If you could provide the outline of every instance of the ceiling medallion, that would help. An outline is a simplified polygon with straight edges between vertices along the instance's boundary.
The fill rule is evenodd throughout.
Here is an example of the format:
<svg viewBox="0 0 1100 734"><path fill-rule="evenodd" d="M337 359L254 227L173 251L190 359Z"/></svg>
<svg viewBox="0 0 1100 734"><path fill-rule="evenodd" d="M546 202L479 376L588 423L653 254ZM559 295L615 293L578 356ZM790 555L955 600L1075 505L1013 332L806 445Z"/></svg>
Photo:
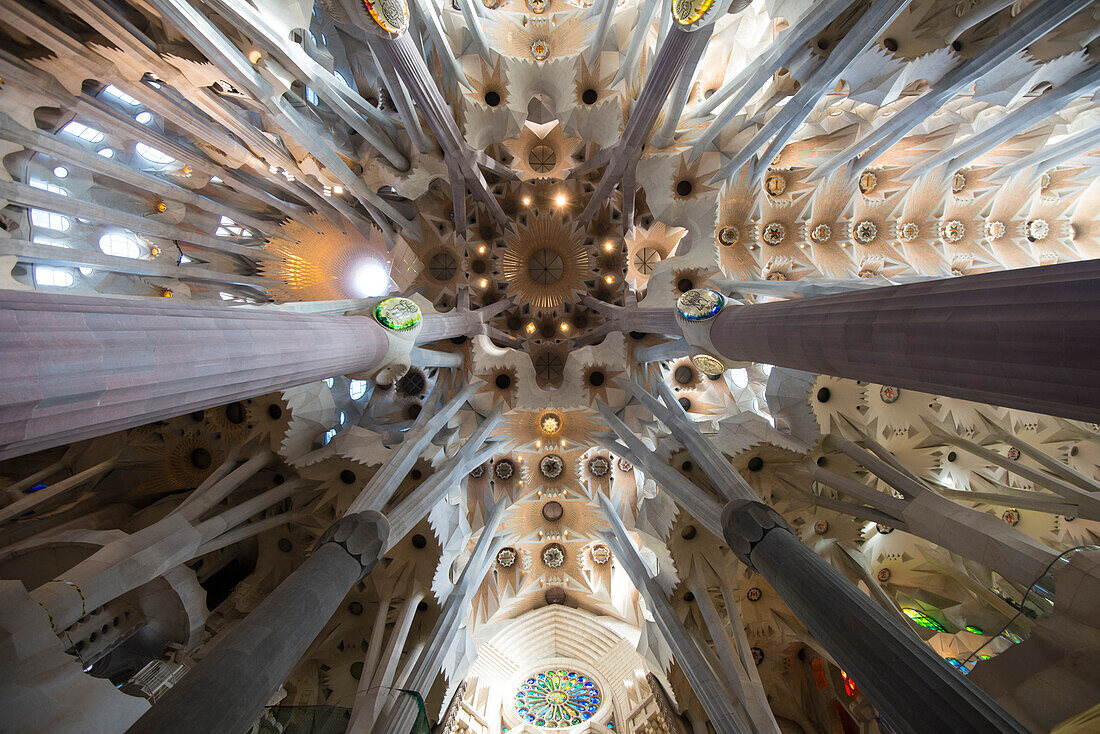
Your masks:
<svg viewBox="0 0 1100 734"><path fill-rule="evenodd" d="M953 174L952 183L952 193L957 195L963 191L967 184L967 180L965 176L962 172L957 172Z"/></svg>
<svg viewBox="0 0 1100 734"><path fill-rule="evenodd" d="M949 242L955 243L963 239L965 235L965 228L962 222L958 220L952 220L943 224L941 231L941 236Z"/></svg>
<svg viewBox="0 0 1100 734"><path fill-rule="evenodd" d="M374 309L374 315L377 321L385 327L394 331L404 331L414 327L421 322L421 311L418 305L412 300L401 297L392 297L379 302Z"/></svg>
<svg viewBox="0 0 1100 734"><path fill-rule="evenodd" d="M501 0L482 0L484 7L488 9L494 10L498 8Z"/></svg>
<svg viewBox="0 0 1100 734"><path fill-rule="evenodd" d="M560 502L552 500L544 504L541 511L544 519L549 522L560 522L564 514L564 509Z"/></svg>
<svg viewBox="0 0 1100 734"><path fill-rule="evenodd" d="M765 658L764 652L761 648L757 647L752 647L751 651L754 662L756 666L760 666L763 662Z"/></svg>
<svg viewBox="0 0 1100 734"><path fill-rule="evenodd" d="M502 567L507 568L512 566L516 560L516 551L512 548L502 548L497 555L497 563Z"/></svg>
<svg viewBox="0 0 1100 734"><path fill-rule="evenodd" d="M1040 188L1045 190L1050 188L1051 184L1051 176L1049 172L1045 172L1041 175L1040 182Z"/></svg>
<svg viewBox="0 0 1100 734"><path fill-rule="evenodd" d="M480 465L472 470L469 474L470 477L476 479L482 477L484 474L484 467Z"/></svg>
<svg viewBox="0 0 1100 734"><path fill-rule="evenodd" d="M869 243L874 240L877 234L877 226L871 220L864 220L857 223L853 230L854 237L859 242L865 244Z"/></svg>
<svg viewBox="0 0 1100 734"><path fill-rule="evenodd" d="M860 192L865 195L871 193L877 186L878 180L876 175L869 171L865 171L859 176L858 184Z"/></svg>
<svg viewBox="0 0 1100 734"><path fill-rule="evenodd" d="M880 398L883 403L890 404L897 402L900 396L900 389L892 386L882 386L880 389Z"/></svg>
<svg viewBox="0 0 1100 734"><path fill-rule="evenodd" d="M563 424L560 415L552 411L548 411L541 416L539 420L539 425L544 434L550 435L554 435L560 432Z"/></svg>
<svg viewBox="0 0 1100 734"><path fill-rule="evenodd" d="M677 309L680 316L689 321L702 321L714 317L721 309L724 303L724 297L717 291L705 288L696 288L683 293L677 300Z"/></svg>
<svg viewBox="0 0 1100 734"><path fill-rule="evenodd" d="M1015 509L1007 509L1002 514L1002 519L1008 524L1015 527L1020 521L1021 518L1019 510Z"/></svg>
<svg viewBox="0 0 1100 734"><path fill-rule="evenodd" d="M810 239L816 243L823 243L828 241L831 236L831 228L826 223L819 223L813 227L810 233Z"/></svg>
<svg viewBox="0 0 1100 734"><path fill-rule="evenodd" d="M766 225L763 230L762 239L769 245L775 246L782 242L786 234L786 230L784 226L777 222L773 222Z"/></svg>
<svg viewBox="0 0 1100 734"><path fill-rule="evenodd" d="M763 594L761 589L757 587L753 587L748 590L746 595L746 599L751 602L756 602L761 599Z"/></svg>
<svg viewBox="0 0 1100 734"><path fill-rule="evenodd" d="M1008 447L1007 455L1011 460L1016 461L1021 457L1021 451L1016 447Z"/></svg>
<svg viewBox="0 0 1100 734"><path fill-rule="evenodd" d="M877 572L876 577L879 582L884 583L888 582L892 578L892 573L889 568L883 567Z"/></svg>
<svg viewBox="0 0 1100 734"><path fill-rule="evenodd" d="M514 474L515 468L513 463L507 459L496 462L494 469L494 473L496 477L502 480L509 480Z"/></svg>
<svg viewBox="0 0 1100 734"><path fill-rule="evenodd" d="M564 463L559 455L553 454L549 454L541 459L539 466L540 472L545 479L556 479L563 473L564 467Z"/></svg>
<svg viewBox="0 0 1100 734"><path fill-rule="evenodd" d="M785 191L787 185L784 177L778 174L773 174L766 177L764 186L765 190L769 195L774 197L782 195Z"/></svg>
<svg viewBox="0 0 1100 734"><path fill-rule="evenodd" d="M708 354L701 353L692 355L690 359L693 365L701 372L709 376L717 376L723 374L726 368L724 363L718 359Z"/></svg>
<svg viewBox="0 0 1100 734"><path fill-rule="evenodd" d="M719 245L727 246L733 246L739 241L740 235L739 230L733 225L724 227L719 231L718 238Z"/></svg>
<svg viewBox="0 0 1100 734"><path fill-rule="evenodd" d="M911 242L915 240L919 235L919 226L914 222L903 222L899 228L899 237L902 241Z"/></svg>
<svg viewBox="0 0 1100 734"><path fill-rule="evenodd" d="M827 520L822 519L815 522L813 527L815 534L819 535L823 535L827 532L829 528L829 524Z"/></svg>
<svg viewBox="0 0 1100 734"><path fill-rule="evenodd" d="M390 33L398 34L403 33L407 30L409 23L409 10L405 0L363 0L365 6L372 17L380 27Z"/></svg>
<svg viewBox="0 0 1100 734"><path fill-rule="evenodd" d="M600 456L595 456L588 463L588 469L591 474L596 477L602 477L607 475L610 470L610 463L607 458Z"/></svg>
<svg viewBox="0 0 1100 734"><path fill-rule="evenodd" d="M543 14L547 8L549 0L527 0L528 7L534 14Z"/></svg>
<svg viewBox="0 0 1100 734"><path fill-rule="evenodd" d="M550 56L550 47L547 41L541 39L537 39L532 43L531 52L534 59L538 61L544 61Z"/></svg>
<svg viewBox="0 0 1100 734"><path fill-rule="evenodd" d="M689 25L699 20L714 3L714 0L675 0L672 9L672 13L677 22L683 25Z"/></svg>
<svg viewBox="0 0 1100 734"><path fill-rule="evenodd" d="M507 248L503 249L500 258L500 273L508 283L508 292L518 304L529 304L534 309L553 309L585 290L584 279L590 273L590 257L584 245L584 238L571 221L562 221L559 214L542 212L520 224L515 231L506 236Z"/></svg>
<svg viewBox="0 0 1100 734"><path fill-rule="evenodd" d="M606 564L611 558L611 552L607 545L600 544L593 547L592 550L592 557L595 563L602 565Z"/></svg>
<svg viewBox="0 0 1100 734"><path fill-rule="evenodd" d="M543 563L550 568L559 568L564 564L565 558L564 548L560 544L554 543L547 546L543 549L542 556Z"/></svg>
<svg viewBox="0 0 1100 734"><path fill-rule="evenodd" d="M1028 240L1034 242L1043 240L1048 236L1050 229L1048 223L1042 219L1035 219L1027 222L1025 230L1026 234Z"/></svg>
<svg viewBox="0 0 1100 734"><path fill-rule="evenodd" d="M633 471L633 464L624 458L619 458L618 462L620 470L624 471Z"/></svg>
<svg viewBox="0 0 1100 734"><path fill-rule="evenodd" d="M986 236L991 241L996 241L1003 237L1006 233L1007 229L1005 224L1000 221L994 220L986 223Z"/></svg>

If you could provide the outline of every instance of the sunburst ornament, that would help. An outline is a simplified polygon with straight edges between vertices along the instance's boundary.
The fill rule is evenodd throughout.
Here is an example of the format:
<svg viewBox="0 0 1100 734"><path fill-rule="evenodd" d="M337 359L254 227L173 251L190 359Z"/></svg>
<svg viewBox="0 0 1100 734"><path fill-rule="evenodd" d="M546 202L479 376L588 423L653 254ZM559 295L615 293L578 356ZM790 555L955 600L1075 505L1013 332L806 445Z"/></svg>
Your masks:
<svg viewBox="0 0 1100 734"><path fill-rule="evenodd" d="M543 413L539 420L539 425L541 429L546 435L551 436L558 434L561 431L563 424L561 416L557 413L552 411L548 411Z"/></svg>
<svg viewBox="0 0 1100 734"><path fill-rule="evenodd" d="M365 7L378 25L384 30L390 33L397 34L405 33L409 24L409 12L407 3L403 0L363 0Z"/></svg>
<svg viewBox="0 0 1100 734"><path fill-rule="evenodd" d="M536 309L552 309L584 289L583 278L588 274L590 258L584 246L582 233L552 213L544 213L535 216L508 238L508 250L501 255L501 272L519 303L528 303Z"/></svg>

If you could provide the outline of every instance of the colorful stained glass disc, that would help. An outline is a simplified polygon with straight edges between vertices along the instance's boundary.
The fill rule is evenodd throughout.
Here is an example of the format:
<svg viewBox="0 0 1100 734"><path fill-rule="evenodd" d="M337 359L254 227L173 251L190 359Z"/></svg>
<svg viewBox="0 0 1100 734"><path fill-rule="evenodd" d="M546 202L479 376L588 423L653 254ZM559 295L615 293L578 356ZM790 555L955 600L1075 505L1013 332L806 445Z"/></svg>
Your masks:
<svg viewBox="0 0 1100 734"><path fill-rule="evenodd" d="M552 728L564 728L578 725L591 718L599 709L601 698L597 685L585 676L574 671L552 670L534 675L520 684L515 696L516 710L524 720L539 727Z"/></svg>
<svg viewBox="0 0 1100 734"><path fill-rule="evenodd" d="M374 312L376 320L388 329L396 331L402 331L410 329L417 325L421 319L421 311L418 305L410 299L399 297L384 299L376 305Z"/></svg>
<svg viewBox="0 0 1100 734"><path fill-rule="evenodd" d="M367 10L380 27L391 33L398 34L405 32L409 24L409 11L405 0L363 0Z"/></svg>
<svg viewBox="0 0 1100 734"><path fill-rule="evenodd" d="M714 0L675 0L672 7L673 16L677 22L683 25L689 25L700 19L706 12L714 4Z"/></svg>
<svg viewBox="0 0 1100 734"><path fill-rule="evenodd" d="M713 317L720 311L724 303L724 298L721 293L711 289L698 288L689 290L681 295L677 301L678 313L685 319L692 321L702 321Z"/></svg>

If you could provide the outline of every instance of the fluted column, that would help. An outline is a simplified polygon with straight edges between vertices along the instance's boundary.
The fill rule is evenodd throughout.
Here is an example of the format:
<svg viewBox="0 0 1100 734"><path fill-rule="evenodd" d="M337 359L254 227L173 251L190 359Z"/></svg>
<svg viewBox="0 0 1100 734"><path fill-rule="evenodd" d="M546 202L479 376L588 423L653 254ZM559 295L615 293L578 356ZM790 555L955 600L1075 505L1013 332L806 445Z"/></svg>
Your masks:
<svg viewBox="0 0 1100 734"><path fill-rule="evenodd" d="M919 639L902 622L887 614L884 610L801 542L778 513L760 502L736 500L726 506L722 519L726 541L742 561L761 574L835 661L847 671L896 732L908 734L927 734L931 732L956 732L1000 734L1027 731L1002 708Z"/></svg>
<svg viewBox="0 0 1100 734"><path fill-rule="evenodd" d="M79 440L341 374L367 370L379 364L387 354L389 339L385 328L366 316L323 316L270 309L183 304L167 299L126 299L6 290L0 294L0 385L0 459Z"/></svg>
<svg viewBox="0 0 1100 734"><path fill-rule="evenodd" d="M388 543L389 529L385 517L372 510L341 518L320 538L312 554L197 664L191 671L128 730L128 734L239 734L255 721L271 694L279 687L355 583L374 568Z"/></svg>
<svg viewBox="0 0 1100 734"><path fill-rule="evenodd" d="M714 347L725 359L754 361L1088 421L1100 420L1100 259L916 283L857 292L746 306L727 306L710 322L709 337Z"/></svg>

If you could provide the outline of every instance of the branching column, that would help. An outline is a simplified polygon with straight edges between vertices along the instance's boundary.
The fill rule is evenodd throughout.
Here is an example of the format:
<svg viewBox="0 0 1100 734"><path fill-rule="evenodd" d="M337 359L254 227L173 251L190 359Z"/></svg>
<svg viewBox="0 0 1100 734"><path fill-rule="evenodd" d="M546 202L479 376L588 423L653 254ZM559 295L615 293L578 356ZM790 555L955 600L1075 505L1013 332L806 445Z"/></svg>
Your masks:
<svg viewBox="0 0 1100 734"><path fill-rule="evenodd" d="M723 309L711 322L709 337L718 353L727 359L754 361L1094 422L1100 417L1100 261L1094 260L924 282L873 290Z"/></svg>
<svg viewBox="0 0 1100 734"><path fill-rule="evenodd" d="M182 681L170 690L128 730L128 734L238 734L255 722L268 698L285 679L354 584L373 569L386 547L390 528L381 513L368 511L343 517L322 536L312 554L213 649Z"/></svg>
<svg viewBox="0 0 1100 734"><path fill-rule="evenodd" d="M723 514L724 535L730 547L746 565L762 574L833 659L848 672L895 731L911 734L927 734L931 732L958 732L998 734L1027 731L988 696L970 682L904 626L803 544L777 512L760 502L736 500L728 504Z"/></svg>

